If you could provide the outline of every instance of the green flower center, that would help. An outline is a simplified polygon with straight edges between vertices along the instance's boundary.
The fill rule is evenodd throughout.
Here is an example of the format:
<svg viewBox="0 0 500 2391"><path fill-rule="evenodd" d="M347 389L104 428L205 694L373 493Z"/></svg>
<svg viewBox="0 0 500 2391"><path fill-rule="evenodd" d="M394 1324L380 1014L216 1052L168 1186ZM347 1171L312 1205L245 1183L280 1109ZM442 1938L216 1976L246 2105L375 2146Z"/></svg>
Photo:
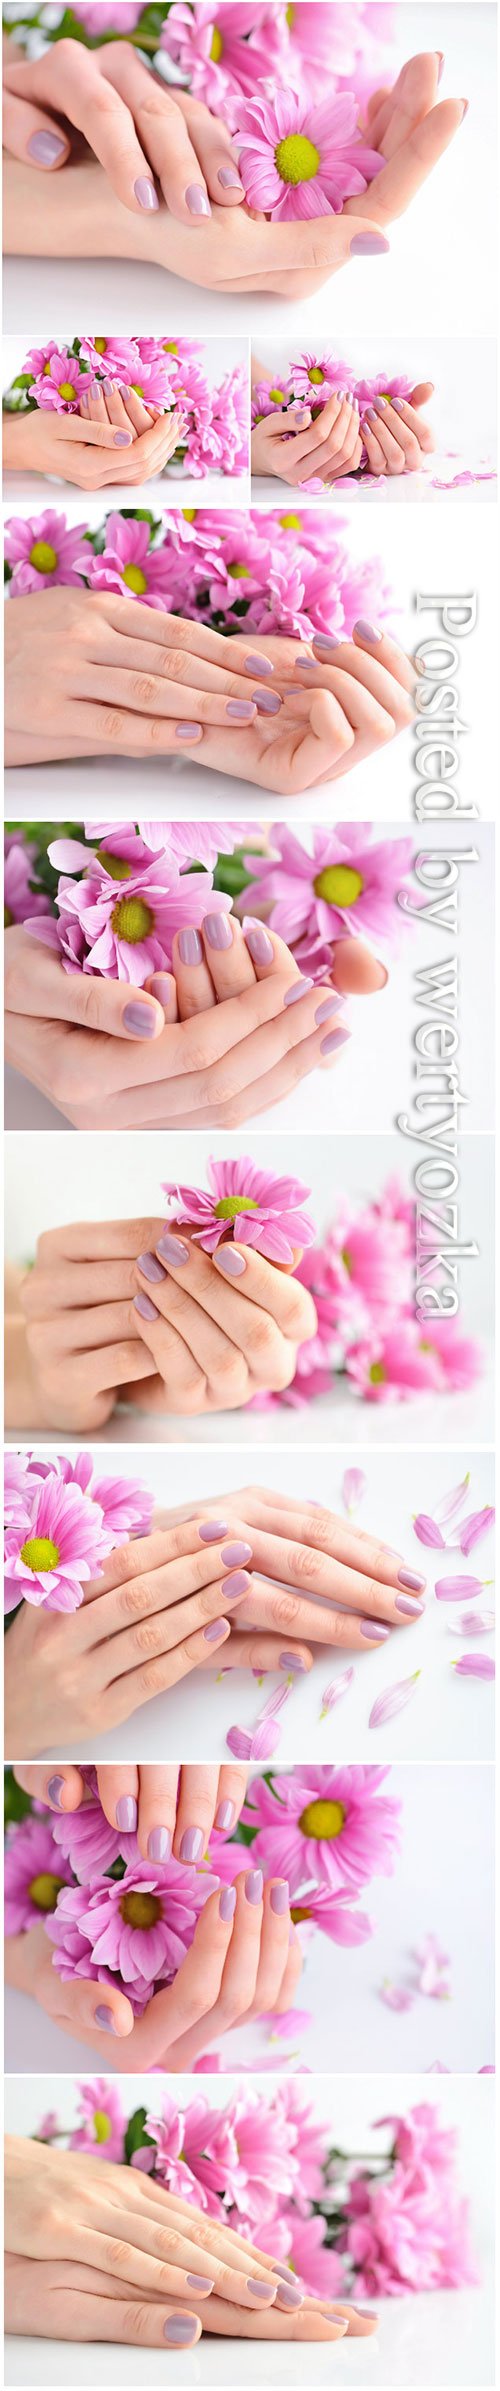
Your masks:
<svg viewBox="0 0 500 2391"><path fill-rule="evenodd" d="M93 2114L93 2123L96 2140L98 2144L104 2144L111 2138L112 2128L109 2116L104 2112L97 2110Z"/></svg>
<svg viewBox="0 0 500 2391"><path fill-rule="evenodd" d="M134 393L144 399L144 391L143 386L133 383L130 387L136 392Z"/></svg>
<svg viewBox="0 0 500 2391"><path fill-rule="evenodd" d="M234 1220L241 1212L250 1212L258 1209L258 1202L243 1195L235 1195L220 1200L214 1207L215 1217L220 1220Z"/></svg>
<svg viewBox="0 0 500 2391"><path fill-rule="evenodd" d="M386 1372L384 1366L381 1362L375 1362L370 1366L369 1377L370 1383L374 1385L380 1384L384 1382L386 1377Z"/></svg>
<svg viewBox="0 0 500 2391"><path fill-rule="evenodd" d="M223 52L223 39L219 28L216 24L213 29L210 50L210 58L213 63L219 63Z"/></svg>
<svg viewBox="0 0 500 2391"><path fill-rule="evenodd" d="M139 897L120 899L114 908L111 918L113 930L125 943L138 944L147 938L154 926L154 914L148 905Z"/></svg>
<svg viewBox="0 0 500 2391"><path fill-rule="evenodd" d="M56 1909L59 1892L62 1888L64 1880L49 1872L43 1872L36 1876L30 1884L28 1889L31 1900L35 1907L46 1914L53 1913Z"/></svg>
<svg viewBox="0 0 500 2391"><path fill-rule="evenodd" d="M250 577L249 567L242 562L235 561L229 564L228 569L229 576L233 578L241 578Z"/></svg>
<svg viewBox="0 0 500 2391"><path fill-rule="evenodd" d="M30 553L29 561L36 570L44 574L52 573L56 569L58 560L56 551L51 545L43 541L35 541Z"/></svg>
<svg viewBox="0 0 500 2391"><path fill-rule="evenodd" d="M125 1893L120 1903L120 1910L123 1921L135 1928L148 1931L155 1925L162 1916L162 1903L159 1897L149 1892L137 1890Z"/></svg>
<svg viewBox="0 0 500 2391"><path fill-rule="evenodd" d="M300 1829L305 1836L323 1840L335 1839L341 1834L346 1814L344 1806L338 1801L316 1800L309 1804L300 1816L298 1823Z"/></svg>
<svg viewBox="0 0 500 2391"><path fill-rule="evenodd" d="M75 398L76 394L74 386L70 381L65 381L59 387L59 395L66 400L71 400Z"/></svg>
<svg viewBox="0 0 500 2391"><path fill-rule="evenodd" d="M137 595L143 595L147 588L147 580L145 575L141 568L133 563L128 563L124 569L123 574L123 579L127 587Z"/></svg>
<svg viewBox="0 0 500 2391"><path fill-rule="evenodd" d="M285 395L281 389L277 387L274 387L269 389L269 397L274 403L279 404L284 403Z"/></svg>
<svg viewBox="0 0 500 2391"><path fill-rule="evenodd" d="M360 873L353 868L345 865L334 865L323 870L313 882L315 894L330 904L348 908L354 905L363 891L364 883Z"/></svg>
<svg viewBox="0 0 500 2391"><path fill-rule="evenodd" d="M115 881L127 880L132 874L132 865L123 858L117 857L100 848L97 852L97 859L108 875Z"/></svg>
<svg viewBox="0 0 500 2391"><path fill-rule="evenodd" d="M276 168L281 180L290 185L295 186L313 179L317 174L320 164L320 154L313 143L304 134L294 133L283 140L277 145L274 154Z"/></svg>
<svg viewBox="0 0 500 2391"><path fill-rule="evenodd" d="M325 379L323 371L320 367L313 367L308 370L308 378L310 383L319 385L323 383Z"/></svg>
<svg viewBox="0 0 500 2391"><path fill-rule="evenodd" d="M34 1572L41 1571L50 1571L57 1566L60 1556L58 1547L48 1538L33 1537L22 1546L20 1557L26 1567Z"/></svg>

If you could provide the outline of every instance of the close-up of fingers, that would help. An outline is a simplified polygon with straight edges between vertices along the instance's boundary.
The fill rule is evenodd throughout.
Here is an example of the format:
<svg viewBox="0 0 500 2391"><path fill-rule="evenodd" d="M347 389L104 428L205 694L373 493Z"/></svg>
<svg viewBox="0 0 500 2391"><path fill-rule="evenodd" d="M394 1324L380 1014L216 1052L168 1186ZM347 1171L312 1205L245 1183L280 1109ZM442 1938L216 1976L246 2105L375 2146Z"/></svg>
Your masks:
<svg viewBox="0 0 500 2391"><path fill-rule="evenodd" d="M176 985L178 1014L180 1020L187 1021L210 1010L216 1003L215 989L208 961L205 956L201 933L194 924L184 923L182 928L175 933L172 949L172 962ZM227 917L217 915L216 919L224 924Z"/></svg>
<svg viewBox="0 0 500 2391"><path fill-rule="evenodd" d="M333 2302L330 2314L302 2304L289 2310L274 2305L269 2311L239 2311L237 2307L214 2294L210 2299L203 2321L204 2331L240 2338L274 2342L332 2342L345 2338L348 2331L347 2319L336 2312Z"/></svg>
<svg viewBox="0 0 500 2391"><path fill-rule="evenodd" d="M192 137L196 154L209 197L218 206L232 209L242 205L246 192L238 168L237 143L232 142L229 132L219 116L214 117L203 111L196 121L192 120ZM217 33L222 40L217 26Z"/></svg>
<svg viewBox="0 0 500 2391"><path fill-rule="evenodd" d="M98 1790L102 1807L110 1825L135 1836L137 1830L139 1775L137 1766L130 1764L119 1767L101 1767L98 1771Z"/></svg>
<svg viewBox="0 0 500 2391"><path fill-rule="evenodd" d="M224 1885L220 1898L224 1908L224 1914L231 1912L233 1922L230 1942L222 1974L220 1997L220 2009L226 2030L235 2025L253 2008L258 1973L264 1913L264 1880L261 1868L251 1866L235 1877L233 1882Z"/></svg>
<svg viewBox="0 0 500 2391"><path fill-rule="evenodd" d="M175 1827L179 1777L179 1769L168 1765L146 1764L139 1769L137 1840L143 1858L147 1861L157 1861L163 1864L170 1858Z"/></svg>
<svg viewBox="0 0 500 2391"><path fill-rule="evenodd" d="M218 1772L216 1767L189 1765L181 1769L173 1844L174 1856L184 1865L199 1864L204 1855L213 1825L218 1783Z"/></svg>
<svg viewBox="0 0 500 2391"><path fill-rule="evenodd" d="M56 1812L72 1812L78 1808L84 1796L84 1782L78 1768L62 1764L48 1768L37 1767L30 1765L23 1767L16 1766L14 1773L17 1782L31 1800L37 1799Z"/></svg>
<svg viewBox="0 0 500 2391"><path fill-rule="evenodd" d="M217 1001L228 999L241 995L255 986L255 974L250 953L244 939L242 928L236 918L225 913L208 911L202 923L201 932L207 965L212 979Z"/></svg>
<svg viewBox="0 0 500 2391"><path fill-rule="evenodd" d="M291 1926L289 1885L285 1877L272 1876L264 1885L262 1926L259 1956L253 2001L255 2015L273 2013L279 2001L288 1958Z"/></svg>
<svg viewBox="0 0 500 2391"><path fill-rule="evenodd" d="M148 1340L157 1357L159 1368L169 1374L175 1356L178 1389L187 1408L200 1409L203 1395L210 1392L224 1408L244 1402L248 1394L248 1369L251 1362L244 1349L242 1324L236 1316L236 1307L227 1300L217 1303L217 1290L210 1304L194 1280L193 1293L189 1293L189 1282L175 1277L178 1266L175 1257L171 1260L165 1246L165 1240L161 1240L155 1259L162 1253L163 1282L154 1281L154 1302L141 1291L134 1301L133 1311L138 1317L142 1335L150 1324ZM176 1338L182 1338L185 1358L181 1361L177 1355ZM172 1247L181 1241L172 1238Z"/></svg>
<svg viewBox="0 0 500 2391"><path fill-rule="evenodd" d="M10 77L4 89L3 128L3 147L14 156L24 159L40 172L50 173L64 165L69 157L70 147L69 137L60 125L37 105L33 105L20 91L9 88Z"/></svg>
<svg viewBox="0 0 500 2391"><path fill-rule="evenodd" d="M167 94L150 81L136 114L136 121L169 211L181 224L194 230L204 226L211 215L211 207L204 175L181 112L172 106Z"/></svg>

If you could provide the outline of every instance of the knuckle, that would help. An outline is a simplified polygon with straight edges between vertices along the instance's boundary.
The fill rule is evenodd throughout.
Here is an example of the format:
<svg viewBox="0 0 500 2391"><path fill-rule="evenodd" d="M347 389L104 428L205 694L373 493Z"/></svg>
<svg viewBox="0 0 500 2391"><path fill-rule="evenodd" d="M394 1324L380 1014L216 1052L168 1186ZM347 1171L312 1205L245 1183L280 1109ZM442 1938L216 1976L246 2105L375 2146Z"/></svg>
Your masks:
<svg viewBox="0 0 500 2391"><path fill-rule="evenodd" d="M291 1382L295 1376L296 1358L295 1348L286 1342L284 1338L280 1338L275 1359L272 1366L272 1375L270 1381L271 1389L277 1392L284 1390Z"/></svg>
<svg viewBox="0 0 500 2391"><path fill-rule="evenodd" d="M157 1655L161 1641L162 1629L161 1619L156 1616L152 1618L141 1619L134 1630L133 1639L134 1649L141 1655Z"/></svg>
<svg viewBox="0 0 500 2391"><path fill-rule="evenodd" d="M148 1698L155 1695L164 1689L165 1675L165 1668L167 1657L165 1655L162 1668L159 1662L149 1664L142 1669L140 1681L142 1693Z"/></svg>
<svg viewBox="0 0 500 2391"><path fill-rule="evenodd" d="M147 1580L142 1578L123 1585L120 1595L119 1606L120 1615L126 1619L142 1619L151 1606L153 1598Z"/></svg>
<svg viewBox="0 0 500 2391"><path fill-rule="evenodd" d="M300 1597L291 1593L274 1596L271 1603L271 1615L274 1623L279 1629L289 1627L299 1618L301 1606Z"/></svg>
<svg viewBox="0 0 500 2391"><path fill-rule="evenodd" d="M167 677L176 682L183 683L186 677L188 660L185 652L178 646L176 647L169 647L164 658L164 669L167 673Z"/></svg>
<svg viewBox="0 0 500 2391"><path fill-rule="evenodd" d="M156 682L151 673L139 672L133 676L133 694L141 707L151 705L154 701L156 693Z"/></svg>
<svg viewBox="0 0 500 2391"><path fill-rule="evenodd" d="M321 1584L324 1577L324 1556L310 1548L302 1548L294 1543L287 1548L286 1563L287 1569L293 1580L301 1584L301 1582Z"/></svg>
<svg viewBox="0 0 500 2391"><path fill-rule="evenodd" d="M110 2271L117 2274L128 2273L129 2259L125 2243L118 2237L109 2236L107 2249L110 2267Z"/></svg>
<svg viewBox="0 0 500 2391"><path fill-rule="evenodd" d="M257 1315L255 1320L249 1322L245 1338L245 1348L247 1356L258 1368L275 1359L277 1341L275 1324L267 1315Z"/></svg>
<svg viewBox="0 0 500 2391"><path fill-rule="evenodd" d="M127 2301L122 2308L123 2334L124 2342L148 2342L150 2337L152 2310L146 2303Z"/></svg>
<svg viewBox="0 0 500 2391"><path fill-rule="evenodd" d="M106 743L119 745L123 742L125 731L125 723L124 714L117 708L103 707L102 720L102 726L103 736Z"/></svg>
<svg viewBox="0 0 500 2391"><path fill-rule="evenodd" d="M153 715L148 718L145 728L147 742L151 747L156 748L160 742L165 730L165 725L160 717Z"/></svg>

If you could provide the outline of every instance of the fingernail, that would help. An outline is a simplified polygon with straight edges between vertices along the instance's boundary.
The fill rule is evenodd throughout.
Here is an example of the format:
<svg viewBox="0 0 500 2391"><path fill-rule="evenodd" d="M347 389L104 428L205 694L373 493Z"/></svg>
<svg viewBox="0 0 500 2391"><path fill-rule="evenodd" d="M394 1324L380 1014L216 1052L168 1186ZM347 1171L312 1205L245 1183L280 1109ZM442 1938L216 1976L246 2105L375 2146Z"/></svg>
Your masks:
<svg viewBox="0 0 500 2391"><path fill-rule="evenodd" d="M280 2307L284 2306L290 2310L298 2308L303 2302L304 2295L298 2286L289 2283L281 2282L278 2297Z"/></svg>
<svg viewBox="0 0 500 2391"><path fill-rule="evenodd" d="M246 722L252 720L254 711L253 701L230 700L226 707L226 713L228 718L232 720Z"/></svg>
<svg viewBox="0 0 500 2391"><path fill-rule="evenodd" d="M253 2277L247 2280L247 2287L254 2297L260 2300L265 2300L271 2303L276 2297L276 2288L269 2283L257 2278Z"/></svg>
<svg viewBox="0 0 500 2391"><path fill-rule="evenodd" d="M250 1904L255 1905L261 1902L263 1889L263 1875L261 1870L257 1869L249 1873L246 1879L245 1888L245 1895Z"/></svg>
<svg viewBox="0 0 500 2391"><path fill-rule="evenodd" d="M273 674L274 670L274 664L264 655L257 654L245 658L243 669L250 674L258 678L264 678Z"/></svg>
<svg viewBox="0 0 500 2391"><path fill-rule="evenodd" d="M115 389L116 385L109 377L105 377L100 386L102 390L105 394L110 394Z"/></svg>
<svg viewBox="0 0 500 2391"><path fill-rule="evenodd" d="M360 256L387 253L389 244L382 235L377 232L368 231L354 236L350 248L350 256Z"/></svg>
<svg viewBox="0 0 500 2391"><path fill-rule="evenodd" d="M241 1276L247 1267L245 1258L229 1244L220 1248L214 1257L216 1265L222 1272L230 1278L236 1278Z"/></svg>
<svg viewBox="0 0 500 2391"><path fill-rule="evenodd" d="M137 1265L151 1283L158 1283L164 1280L166 1274L161 1264L153 1253L148 1252L137 1257Z"/></svg>
<svg viewBox="0 0 500 2391"><path fill-rule="evenodd" d="M210 1623L204 1631L204 1636L205 1640L213 1641L220 1640L224 1634L230 1623L225 1618L221 1618Z"/></svg>
<svg viewBox="0 0 500 2391"><path fill-rule="evenodd" d="M398 1583L406 1589L416 1592L420 1592L424 1591L426 1582L424 1577L409 1570L403 1568L398 1571Z"/></svg>
<svg viewBox="0 0 500 2391"><path fill-rule="evenodd" d="M236 189L243 191L243 186L240 177L236 168L229 166L218 170L218 178L219 183L223 189Z"/></svg>
<svg viewBox="0 0 500 2391"><path fill-rule="evenodd" d="M183 721L176 725L176 735L178 739L188 742L192 742L198 739L201 735L201 724L187 721Z"/></svg>
<svg viewBox="0 0 500 2391"><path fill-rule="evenodd" d="M347 2333L348 2327L348 2321L343 2314L334 2310L334 2308L328 2308L322 2312L327 2315L328 2320L336 2324L343 2329L344 2333Z"/></svg>
<svg viewBox="0 0 500 2391"><path fill-rule="evenodd" d="M117 1803L115 1815L118 1828L129 1833L135 1833L137 1826L138 1809L136 1799L129 1795L122 1795Z"/></svg>
<svg viewBox="0 0 500 2391"><path fill-rule="evenodd" d="M170 2316L166 2319L163 2329L163 2335L167 2342L175 2346L186 2345L194 2341L197 2321L191 2316L179 2313Z"/></svg>
<svg viewBox="0 0 500 2391"><path fill-rule="evenodd" d="M138 1312L141 1317L147 1321L151 1322L159 1318L159 1313L157 1307L152 1303L147 1295L141 1291L134 1300L134 1307Z"/></svg>
<svg viewBox="0 0 500 2391"><path fill-rule="evenodd" d="M224 1580L223 1590L226 1600L231 1602L240 1599L248 1590L250 1583L248 1571L242 1570L234 1573Z"/></svg>
<svg viewBox="0 0 500 2391"><path fill-rule="evenodd" d="M225 1550L221 1557L223 1566L232 1566L236 1567L243 1566L252 1559L252 1547L247 1543L242 1541L226 1545Z"/></svg>
<svg viewBox="0 0 500 2391"><path fill-rule="evenodd" d="M84 392L80 399L80 413L87 415L89 406L88 394Z"/></svg>
<svg viewBox="0 0 500 2391"><path fill-rule="evenodd" d="M468 111L469 107L469 102L467 99L463 99L462 104L462 120Z"/></svg>
<svg viewBox="0 0 500 2391"><path fill-rule="evenodd" d="M310 992L314 984L310 978L304 978L292 984L290 988L286 991L284 998L284 1007L290 1006L302 998L306 994Z"/></svg>
<svg viewBox="0 0 500 2391"><path fill-rule="evenodd" d="M378 395L375 400L375 410L383 415L385 412L389 401L382 396Z"/></svg>
<svg viewBox="0 0 500 2391"><path fill-rule="evenodd" d="M172 1839L169 1829L162 1825L157 1825L149 1834L147 1849L149 1858L154 1861L165 1862L170 1855Z"/></svg>
<svg viewBox="0 0 500 2391"><path fill-rule="evenodd" d="M244 938L251 956L256 963L261 964L274 961L274 951L271 940L263 926L257 923L251 923L244 927Z"/></svg>
<svg viewBox="0 0 500 2391"><path fill-rule="evenodd" d="M376 426L377 422L377 416L374 408L371 407L366 409L365 419L364 419L369 426Z"/></svg>
<svg viewBox="0 0 500 2391"><path fill-rule="evenodd" d="M356 2305L355 2314L368 2319L378 2322L378 2313L367 2308L361 2308Z"/></svg>
<svg viewBox="0 0 500 2391"><path fill-rule="evenodd" d="M174 1268L185 1266L190 1260L189 1247L165 1229L158 1241L158 1252L169 1265Z"/></svg>
<svg viewBox="0 0 500 2391"><path fill-rule="evenodd" d="M155 1017L151 1007L141 1004L132 1003L125 1007L123 1015L123 1022L126 1029L136 1036L148 1039L154 1036L156 1026Z"/></svg>
<svg viewBox="0 0 500 2391"><path fill-rule="evenodd" d="M331 993L318 1008L315 1014L315 1023L319 1026L341 1008L344 1001L343 997L339 994Z"/></svg>
<svg viewBox="0 0 500 2391"><path fill-rule="evenodd" d="M278 693L262 689L263 690L256 690L252 692L252 701L256 706L259 713L275 714L282 707L282 700Z"/></svg>
<svg viewBox="0 0 500 2391"><path fill-rule="evenodd" d="M61 156L65 149L66 145L63 139L49 131L42 130L31 136L27 146L27 154L33 158L39 163L50 166Z"/></svg>
<svg viewBox="0 0 500 2391"><path fill-rule="evenodd" d="M339 1027L322 1040L320 1044L320 1053L326 1055L338 1050L349 1040L351 1033L347 1028Z"/></svg>
<svg viewBox="0 0 500 2391"><path fill-rule="evenodd" d="M101 385L97 379L93 379L90 386L90 394L93 399L99 398L101 391Z"/></svg>
<svg viewBox="0 0 500 2391"><path fill-rule="evenodd" d="M222 1832L228 1832L233 1823L235 1815L235 1805L231 1800L227 1799L220 1803L214 1820L215 1829Z"/></svg>
<svg viewBox="0 0 500 2391"><path fill-rule="evenodd" d="M334 655L338 647L342 643L340 639L337 635L331 633L327 635L319 634L315 634L312 642L314 650L319 649L322 659Z"/></svg>
<svg viewBox="0 0 500 2391"><path fill-rule="evenodd" d="M188 2273L186 2276L186 2282L189 2287L200 2293L204 2292L208 2295L214 2288L214 2283L215 2279L211 2279L194 2274Z"/></svg>
<svg viewBox="0 0 500 2391"><path fill-rule="evenodd" d="M294 416L294 422L297 428L306 428L311 422L311 409L303 409L296 412Z"/></svg>
<svg viewBox="0 0 500 2391"><path fill-rule="evenodd" d="M354 624L354 629L363 640L370 644L378 644L382 638L382 633L377 627L373 626L362 617Z"/></svg>
<svg viewBox="0 0 500 2391"><path fill-rule="evenodd" d="M117 2032L111 2008L105 2005L99 2005L96 2009L94 2015L94 2022L101 2028L114 2034Z"/></svg>
<svg viewBox="0 0 500 2391"><path fill-rule="evenodd" d="M416 1617L421 1615L425 1606L414 1597L401 1595L395 1597L395 1608L402 1614L411 1617Z"/></svg>
<svg viewBox="0 0 500 2391"><path fill-rule="evenodd" d="M139 205L143 209L149 211L157 211L159 206L158 196L153 182L149 178L141 177L134 183L134 192Z"/></svg>
<svg viewBox="0 0 500 2391"><path fill-rule="evenodd" d="M405 403L398 398L393 397L391 400L391 404L394 410L404 415L405 409Z"/></svg>
<svg viewBox="0 0 500 2391"><path fill-rule="evenodd" d="M441 81L443 73L445 61L444 53L437 52L438 64L438 84Z"/></svg>
<svg viewBox="0 0 500 2391"><path fill-rule="evenodd" d="M270 1907L274 1914L279 1915L283 1915L288 1908L289 1904L289 1890L288 1883L283 1881L274 1885L271 1892L270 1901Z"/></svg>
<svg viewBox="0 0 500 2391"><path fill-rule="evenodd" d="M203 921L203 931L209 945L216 950L227 950L233 945L232 927L228 915L224 913L214 913L206 916Z"/></svg>
<svg viewBox="0 0 500 2391"><path fill-rule="evenodd" d="M224 1923L228 1923L234 1915L236 1904L236 1887L233 1885L228 1885L224 1887L219 1900L219 1914Z"/></svg>
<svg viewBox="0 0 500 2391"><path fill-rule="evenodd" d="M204 1838L203 1831L198 1827L194 1826L186 1829L181 1839L180 1852L180 1860L191 1865L198 1859L203 1850Z"/></svg>
<svg viewBox="0 0 500 2391"><path fill-rule="evenodd" d="M133 434L124 430L116 432L114 436L114 445L120 446L120 447L132 444Z"/></svg>
<svg viewBox="0 0 500 2391"><path fill-rule="evenodd" d="M186 190L185 195L186 203L190 213L197 216L210 216L212 211L207 193L201 186L191 185Z"/></svg>
<svg viewBox="0 0 500 2391"><path fill-rule="evenodd" d="M299 1673L305 1671L306 1664L302 1656L289 1652L284 1651L280 1656L279 1663L279 1667L284 1669L293 1673Z"/></svg>
<svg viewBox="0 0 500 2391"><path fill-rule="evenodd" d="M280 2262L275 2262L273 2259L272 2263L273 2273L283 2279L290 2285L294 2283L293 2270L290 2265L285 2265Z"/></svg>
<svg viewBox="0 0 500 2391"><path fill-rule="evenodd" d="M294 670L309 671L316 669L316 659L309 657L300 655L294 659Z"/></svg>
<svg viewBox="0 0 500 2391"><path fill-rule="evenodd" d="M48 1780L47 1791L49 1799L58 1809L62 1807L61 1795L64 1790L65 1781L63 1776L55 1775Z"/></svg>
<svg viewBox="0 0 500 2391"><path fill-rule="evenodd" d="M389 1633L389 1628L374 1620L364 1620L360 1622L360 1631L364 1638L374 1641L379 1641L386 1640Z"/></svg>
<svg viewBox="0 0 500 2391"><path fill-rule="evenodd" d="M169 1009L172 1001L172 986L171 982L166 974L157 973L153 978L151 992L164 1007Z"/></svg>
<svg viewBox="0 0 500 2391"><path fill-rule="evenodd" d="M198 930L190 926L181 930L178 937L178 945L179 955L182 963L188 966L198 966L203 960L203 946Z"/></svg>
<svg viewBox="0 0 500 2391"><path fill-rule="evenodd" d="M228 1531L227 1523L214 1521L210 1521L199 1526L198 1532L201 1540L205 1543L217 1542L224 1538Z"/></svg>

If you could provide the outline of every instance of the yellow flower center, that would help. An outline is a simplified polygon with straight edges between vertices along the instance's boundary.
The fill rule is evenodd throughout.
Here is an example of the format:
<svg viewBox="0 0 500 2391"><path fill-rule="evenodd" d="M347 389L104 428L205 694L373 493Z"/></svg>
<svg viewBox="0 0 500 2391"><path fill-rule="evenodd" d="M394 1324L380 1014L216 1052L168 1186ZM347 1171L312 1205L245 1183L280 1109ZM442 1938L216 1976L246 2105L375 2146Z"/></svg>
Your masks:
<svg viewBox="0 0 500 2391"><path fill-rule="evenodd" d="M164 352L176 355L178 354L178 341L166 340L161 345Z"/></svg>
<svg viewBox="0 0 500 2391"><path fill-rule="evenodd" d="M274 403L279 404L284 403L285 395L283 391L277 387L274 387L269 389L269 397Z"/></svg>
<svg viewBox="0 0 500 2391"><path fill-rule="evenodd" d="M128 1924L137 1929L150 1930L162 1916L162 1903L159 1897L149 1892L137 1890L125 1893L119 1905L122 1918Z"/></svg>
<svg viewBox="0 0 500 2391"><path fill-rule="evenodd" d="M41 1571L50 1571L57 1566L60 1557L58 1548L50 1539L35 1537L26 1542L22 1547L20 1557L26 1567L34 1572Z"/></svg>
<svg viewBox="0 0 500 2391"><path fill-rule="evenodd" d="M346 1814L344 1807L340 1802L319 1799L309 1804L301 1815L298 1822L300 1830L307 1837L323 1840L335 1839L341 1834Z"/></svg>
<svg viewBox="0 0 500 2391"><path fill-rule="evenodd" d="M139 897L120 899L114 908L111 918L113 930L124 942L133 945L141 943L150 933L154 926L154 914L149 906Z"/></svg>
<svg viewBox="0 0 500 2391"><path fill-rule="evenodd" d="M215 1218L222 1220L233 1220L241 1213L259 1209L257 1202L240 1194L222 1199L214 1206Z"/></svg>
<svg viewBox="0 0 500 2391"><path fill-rule="evenodd" d="M290 0L290 3L287 7L285 12L286 20L289 29L293 29L295 17L295 7L292 0Z"/></svg>
<svg viewBox="0 0 500 2391"><path fill-rule="evenodd" d="M330 904L348 908L353 906L363 891L364 883L358 871L346 865L335 865L326 868L315 878L313 885L315 894Z"/></svg>
<svg viewBox="0 0 500 2391"><path fill-rule="evenodd" d="M98 2144L104 2144L110 2139L112 2130L111 2122L109 2116L104 2112L97 2110L93 2113L93 2123L96 2140Z"/></svg>
<svg viewBox="0 0 500 2391"><path fill-rule="evenodd" d="M181 509L185 521L192 522L196 519L197 510L193 508L191 509Z"/></svg>
<svg viewBox="0 0 500 2391"><path fill-rule="evenodd" d="M240 578L249 577L249 567L242 562L235 561L229 564L228 569L229 576L233 578Z"/></svg>
<svg viewBox="0 0 500 2391"><path fill-rule="evenodd" d="M210 58L213 63L219 63L223 52L223 39L219 28L216 24L213 29L210 50Z"/></svg>
<svg viewBox="0 0 500 2391"><path fill-rule="evenodd" d="M130 386L135 392L139 396L143 399L144 397L144 391L143 386L134 383Z"/></svg>
<svg viewBox="0 0 500 2391"><path fill-rule="evenodd" d="M287 530L291 530L300 531L302 527L302 520L299 514L289 513L279 519L281 527Z"/></svg>
<svg viewBox="0 0 500 2391"><path fill-rule="evenodd" d="M320 164L320 155L314 144L304 134L294 133L283 140L277 145L274 154L276 168L281 180L290 185L295 186L313 179L317 174Z"/></svg>
<svg viewBox="0 0 500 2391"><path fill-rule="evenodd" d="M12 925L13 919L12 915L8 906L4 904L4 927L5 929Z"/></svg>
<svg viewBox="0 0 500 2391"><path fill-rule="evenodd" d="M48 359L44 366L43 371L43 376L46 377L50 375L51 367L51 361Z"/></svg>
<svg viewBox="0 0 500 2391"><path fill-rule="evenodd" d="M52 573L56 569L58 560L56 550L50 545L42 540L35 542L30 552L29 561L36 570L44 574Z"/></svg>
<svg viewBox="0 0 500 2391"><path fill-rule="evenodd" d="M97 852L97 859L108 875L115 881L127 880L132 874L132 865L123 858L117 857L100 848Z"/></svg>
<svg viewBox="0 0 500 2391"><path fill-rule="evenodd" d="M37 1909L47 1914L55 1912L59 1892L62 1888L64 1880L49 1872L42 1872L33 1879L28 1888L31 1901Z"/></svg>
<svg viewBox="0 0 500 2391"><path fill-rule="evenodd" d="M94 346L97 352L102 355L106 354L107 344L107 340L101 336L94 338Z"/></svg>
<svg viewBox="0 0 500 2391"><path fill-rule="evenodd" d="M313 367L308 370L308 379L311 384L322 384L325 379L324 373L320 367Z"/></svg>
<svg viewBox="0 0 500 2391"><path fill-rule="evenodd" d="M369 1377L370 1383L374 1385L380 1384L384 1382L386 1377L386 1372L384 1366L381 1362L375 1362L370 1366Z"/></svg>
<svg viewBox="0 0 500 2391"><path fill-rule="evenodd" d="M75 398L76 394L74 386L70 381L65 381L59 387L59 395L66 400L71 400Z"/></svg>
<svg viewBox="0 0 500 2391"><path fill-rule="evenodd" d="M290 1910L291 1921L295 1924L308 1920L311 1916L311 1912L306 1907L293 1905Z"/></svg>
<svg viewBox="0 0 500 2391"><path fill-rule="evenodd" d="M147 580L141 568L133 563L128 563L124 569L123 574L123 579L127 587L137 595L143 595L147 588Z"/></svg>

